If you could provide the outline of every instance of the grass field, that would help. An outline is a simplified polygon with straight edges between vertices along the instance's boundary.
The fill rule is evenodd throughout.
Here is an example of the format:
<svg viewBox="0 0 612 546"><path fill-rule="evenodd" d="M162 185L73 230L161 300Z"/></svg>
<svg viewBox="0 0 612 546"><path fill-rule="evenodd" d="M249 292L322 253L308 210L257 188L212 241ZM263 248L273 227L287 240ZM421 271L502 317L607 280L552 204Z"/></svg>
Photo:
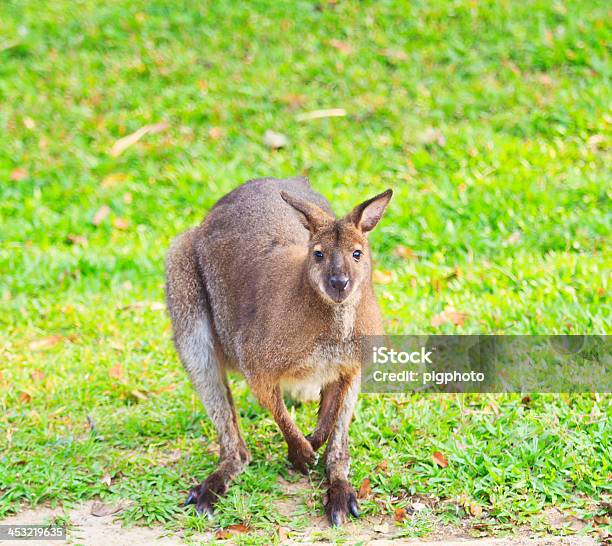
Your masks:
<svg viewBox="0 0 612 546"><path fill-rule="evenodd" d="M199 221L216 199L249 177L307 175L340 213L388 186L396 190L389 212L370 239L378 261L375 280L388 331L398 333L609 333L610 249L610 5L604 1L301 2L198 3L165 0L44 2L7 0L0 7L0 517L30 505L74 502L95 497L136 501L120 515L124 520L191 530L242 523L258 531L237 537L243 544L276 541L279 524L298 529L321 508L322 467L312 472L310 488L291 523L272 506L282 495L277 475L290 479L281 435L238 378L233 382L246 439L255 460L221 504L212 525L179 507L193 479L201 479L216 465L213 431L174 353L163 303L163 260L171 238ZM423 536L440 524L467 521L476 532L506 532L521 524L545 531L544 509L555 506L586 521L585 533L607 525L601 502L610 499L612 412L609 395L532 395L528 404L518 395L362 397L352 429L353 485L370 477L372 492L362 502L364 514L393 513L419 494L443 501L397 525L406 536ZM117 155L114 143L144 126L166 123ZM304 113L327 108L344 108L344 117L303 120ZM285 134L289 145L274 151L263 142L267 129ZM305 429L315 421L315 407L295 410ZM442 469L431 460L433 451L443 452L450 465Z"/></svg>

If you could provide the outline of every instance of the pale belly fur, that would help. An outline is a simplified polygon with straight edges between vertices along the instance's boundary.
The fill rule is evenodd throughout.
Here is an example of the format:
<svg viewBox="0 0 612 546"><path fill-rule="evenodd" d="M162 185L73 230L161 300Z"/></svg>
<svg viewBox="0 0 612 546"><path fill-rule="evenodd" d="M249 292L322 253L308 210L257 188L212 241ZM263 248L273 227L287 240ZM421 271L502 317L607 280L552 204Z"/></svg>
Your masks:
<svg viewBox="0 0 612 546"><path fill-rule="evenodd" d="M342 370L350 360L354 360L354 347L350 341L353 331L355 316L355 310L353 306L342 306L337 309L335 323L340 336L339 341L317 346L301 367L300 378L290 377L281 379L280 386L282 390L295 400L304 401L318 401L322 388L338 379Z"/></svg>
<svg viewBox="0 0 612 546"><path fill-rule="evenodd" d="M347 354L345 350L341 350L337 347L328 347L318 347L305 362L301 369L300 378L288 377L281 379L280 384L282 391L288 394L292 399L305 402L308 401L318 401L322 388L338 379L342 371L351 359Z"/></svg>

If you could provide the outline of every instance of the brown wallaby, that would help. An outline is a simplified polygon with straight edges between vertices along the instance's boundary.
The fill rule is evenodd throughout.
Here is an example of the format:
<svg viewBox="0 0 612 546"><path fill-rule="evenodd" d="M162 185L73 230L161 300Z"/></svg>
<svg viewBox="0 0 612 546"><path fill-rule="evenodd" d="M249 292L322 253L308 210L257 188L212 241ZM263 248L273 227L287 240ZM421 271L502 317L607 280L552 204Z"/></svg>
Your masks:
<svg viewBox="0 0 612 546"><path fill-rule="evenodd" d="M358 516L357 498L349 482L348 430L360 385L360 337L382 334L381 317L371 283L371 257L366 235L379 221L391 197L391 189L359 205L343 218L337 220L325 198L313 191L305 177L287 179L264 178L248 181L219 200L199 226L176 237L168 254L166 295L178 353L217 431L220 448L219 467L191 491L185 504L195 504L197 512L212 515L213 505L250 460L250 455L241 433L227 378L227 369L242 373L260 404L271 412L287 443L290 463L303 473L315 461L315 452L327 441L324 459L329 486L325 510L333 526L344 522L349 513ZM303 399L315 397L320 400L317 426L306 438L290 418L281 394L286 390Z"/></svg>

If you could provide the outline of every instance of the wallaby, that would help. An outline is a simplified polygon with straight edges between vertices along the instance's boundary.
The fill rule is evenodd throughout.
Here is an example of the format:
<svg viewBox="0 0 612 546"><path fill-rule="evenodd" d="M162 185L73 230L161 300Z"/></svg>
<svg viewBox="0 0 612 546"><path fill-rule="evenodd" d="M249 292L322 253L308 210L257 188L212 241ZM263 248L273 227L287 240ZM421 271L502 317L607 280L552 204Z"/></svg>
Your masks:
<svg viewBox="0 0 612 546"><path fill-rule="evenodd" d="M381 318L371 281L371 257L366 234L377 225L393 193L390 189L357 206L345 218L337 219L325 198L312 190L307 179L300 177L289 179L264 178L248 181L218 200L200 225L177 237L169 250L166 267L166 295L177 351L218 433L220 456L218 468L190 491L186 504L195 504L198 514L212 514L214 504L226 491L229 483L250 462L250 455L239 428L238 419L227 380L227 369L242 373L260 404L271 412L288 445L288 459L296 469L304 473L315 460L315 452L327 441L324 458L329 486L324 508L333 526L342 524L349 514L360 515L356 496L348 481L349 460L348 429L360 387L360 337L382 334ZM306 438L290 418L283 399L283 390L304 399L316 397L320 402L316 429Z"/></svg>

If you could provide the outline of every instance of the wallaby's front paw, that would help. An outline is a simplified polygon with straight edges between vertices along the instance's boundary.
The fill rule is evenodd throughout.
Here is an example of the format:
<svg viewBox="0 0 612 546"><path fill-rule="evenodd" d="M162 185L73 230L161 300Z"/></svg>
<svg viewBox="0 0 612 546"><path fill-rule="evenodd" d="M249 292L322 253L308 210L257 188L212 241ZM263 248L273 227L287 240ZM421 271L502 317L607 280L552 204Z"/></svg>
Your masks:
<svg viewBox="0 0 612 546"><path fill-rule="evenodd" d="M288 451L288 458L295 469L304 474L308 474L308 467L314 464L316 459L316 455L310 443L306 442L295 446L289 446Z"/></svg>
<svg viewBox="0 0 612 546"><path fill-rule="evenodd" d="M212 519L214 505L218 500L227 490L226 479L220 474L216 472L210 475L202 482L190 490L187 500L185 502L185 506L195 504L197 515L205 514Z"/></svg>
<svg viewBox="0 0 612 546"><path fill-rule="evenodd" d="M315 430L314 432L306 436L307 441L308 441L315 452L322 446L325 441L322 434L318 433L318 430Z"/></svg>
<svg viewBox="0 0 612 546"><path fill-rule="evenodd" d="M332 526L339 526L345 523L349 513L355 517L359 517L359 507L355 493L352 487L345 481L335 481L330 484L326 497L324 501L325 509L326 514Z"/></svg>

